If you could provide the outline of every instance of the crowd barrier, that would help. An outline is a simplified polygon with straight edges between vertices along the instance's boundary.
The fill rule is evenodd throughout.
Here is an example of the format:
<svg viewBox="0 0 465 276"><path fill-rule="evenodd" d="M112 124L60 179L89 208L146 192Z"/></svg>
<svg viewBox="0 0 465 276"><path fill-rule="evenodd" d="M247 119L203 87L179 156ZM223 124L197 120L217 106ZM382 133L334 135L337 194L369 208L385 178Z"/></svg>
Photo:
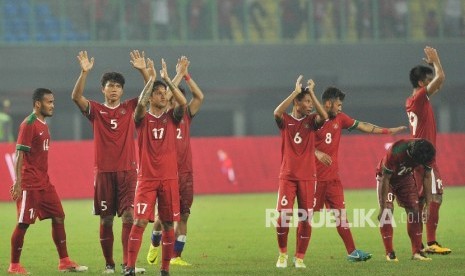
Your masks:
<svg viewBox="0 0 465 276"><path fill-rule="evenodd" d="M279 136L264 137L236 137L192 138L195 194L249 193L268 192L276 192L281 156L281 141ZM92 198L93 192L93 161L94 153L92 141L51 141L49 155L49 175L59 194L62 199L71 199ZM340 176L345 189L375 189L375 168L380 159L384 154L387 146L394 141L408 136L368 135L347 135L342 137L339 153ZM443 178L444 187L450 186L465 185L465 175L461 166L465 163L465 134L439 134L437 143L438 151L437 161ZM10 200L9 190L13 182L14 174L14 157L15 145L11 143L0 143L0 186L0 201Z"/></svg>

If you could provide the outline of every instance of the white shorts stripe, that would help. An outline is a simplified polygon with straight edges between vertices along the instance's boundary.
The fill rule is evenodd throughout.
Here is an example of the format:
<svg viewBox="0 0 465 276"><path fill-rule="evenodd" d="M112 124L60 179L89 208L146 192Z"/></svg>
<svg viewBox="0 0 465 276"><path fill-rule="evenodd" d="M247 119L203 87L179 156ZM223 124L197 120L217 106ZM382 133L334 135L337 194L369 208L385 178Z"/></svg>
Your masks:
<svg viewBox="0 0 465 276"><path fill-rule="evenodd" d="M19 217L18 223L23 223L24 218L25 206L26 203L27 191L23 190L21 203Z"/></svg>
<svg viewBox="0 0 465 276"><path fill-rule="evenodd" d="M431 182L432 194L437 194L436 179L433 168L431 171L431 177L432 181Z"/></svg>

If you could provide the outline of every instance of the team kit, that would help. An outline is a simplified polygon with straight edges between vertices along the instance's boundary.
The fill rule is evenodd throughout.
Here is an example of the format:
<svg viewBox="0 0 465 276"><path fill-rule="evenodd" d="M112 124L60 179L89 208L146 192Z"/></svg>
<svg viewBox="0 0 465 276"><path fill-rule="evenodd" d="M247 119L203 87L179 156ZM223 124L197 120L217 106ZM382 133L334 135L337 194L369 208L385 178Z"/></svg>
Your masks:
<svg viewBox="0 0 465 276"><path fill-rule="evenodd" d="M115 215L122 219L121 240L123 251L120 271L126 276L145 272L144 268L135 267L142 243L142 236L148 224L153 223L149 248L146 258L150 265L160 265L160 275L170 275L170 265L191 266L182 256L187 239L187 225L193 201L194 189L190 127L204 100L204 94L189 72L190 60L183 55L177 60L175 77L170 78L166 63L162 58L159 72L155 67L155 62L139 50L130 51L130 62L143 78L144 87L137 98L122 100L125 77L119 72L105 72L101 78L101 89L104 99L103 103L85 98L86 80L96 61L85 51L79 52L77 58L81 70L70 97L92 126L94 137L94 215L100 217L99 234L104 263L102 267L102 274L119 273L113 254L114 235L113 224ZM274 222L278 246L277 269L284 269L290 264L288 249L288 236L295 200L299 211L296 217L296 246L291 266L305 270L304 258L311 238L313 216L325 208L340 215L336 229L346 248L348 262L368 261L373 255L356 247L346 215L343 187L338 168L338 150L343 129L371 134L390 135L408 130L405 126L388 128L357 120L341 111L346 94L337 87L326 87L319 101L314 92L315 83L311 78L302 86L303 76L299 76L292 92L274 109L274 118L281 135L281 162L278 180L277 216ZM393 216L395 200L409 218L407 226L414 261L430 261L428 254L450 254L451 250L438 244L436 235L443 190L441 176L436 161L436 124L430 98L439 91L446 78L436 49L427 46L424 50L426 64L413 67L409 75L413 90L406 100L405 108L409 119L410 138L395 141L380 160L375 170L379 205L379 228L385 250L386 262L399 262L393 246ZM15 177L10 193L17 206L17 224L11 236L11 255L8 274L30 274L32 270L21 265L20 259L27 229L38 220L52 219L52 237L59 255L58 270L65 272L85 272L89 268L72 260L68 255L62 202L48 176L48 153L51 138L46 118L54 115L54 92L46 88L37 88L32 94L33 110L20 125L16 146ZM426 231L426 242L422 237L424 223ZM133 137L137 137L137 148ZM184 89L181 82L189 89Z"/></svg>

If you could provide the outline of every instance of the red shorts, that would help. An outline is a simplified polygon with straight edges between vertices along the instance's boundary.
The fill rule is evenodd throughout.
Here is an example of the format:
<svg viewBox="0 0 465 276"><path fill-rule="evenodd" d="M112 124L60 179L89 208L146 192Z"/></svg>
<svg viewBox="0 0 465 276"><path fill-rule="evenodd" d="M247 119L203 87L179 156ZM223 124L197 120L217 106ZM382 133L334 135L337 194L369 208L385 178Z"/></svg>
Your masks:
<svg viewBox="0 0 465 276"><path fill-rule="evenodd" d="M432 175L431 190L433 195L435 194L442 195L443 193L443 184L442 180L441 175L436 162L434 162L432 166L431 177ZM422 178L423 180L424 167L420 166L417 166L414 171L414 175L416 183L420 197L423 197L423 185Z"/></svg>
<svg viewBox="0 0 465 276"><path fill-rule="evenodd" d="M408 174L401 178L398 178L393 181L393 179L391 179L387 197L387 203L386 207L393 210L393 203L395 199L396 199L399 206L408 209L419 210L419 197L414 178L412 174ZM381 206L381 176L376 176L377 182L378 201Z"/></svg>
<svg viewBox="0 0 465 276"><path fill-rule="evenodd" d="M137 180L137 170L129 170L131 171L109 172L100 172L95 175L94 192L94 214L102 217L107 216L115 216L116 214L120 217L124 211L130 208L133 208L134 197Z"/></svg>
<svg viewBox="0 0 465 276"><path fill-rule="evenodd" d="M335 180L325 181L317 181L315 193L315 200L314 211L320 211L324 207L332 209L345 209L344 195L343 190L342 182L338 179Z"/></svg>
<svg viewBox="0 0 465 276"><path fill-rule="evenodd" d="M64 218L65 216L62 205L54 186L50 184L48 187L42 190L23 190L22 196L16 200L18 220L18 223L30 224L34 224L37 217L41 220L55 217L56 218Z"/></svg>
<svg viewBox="0 0 465 276"><path fill-rule="evenodd" d="M180 206L180 210L181 214L190 214L190 209L192 205L193 201L193 174L191 173L184 173L179 175L179 186Z"/></svg>
<svg viewBox="0 0 465 276"><path fill-rule="evenodd" d="M168 180L138 181L134 202L134 219L144 219L153 222L155 216L154 209L156 203L157 205L157 214L161 221L166 222L175 221L179 221L180 216L178 179L172 179Z"/></svg>
<svg viewBox="0 0 465 276"><path fill-rule="evenodd" d="M288 210L293 210L294 200L297 195L298 208L307 212L313 209L314 201L314 195L315 191L316 181L299 181L293 180L279 179L279 187L277 205L277 211Z"/></svg>

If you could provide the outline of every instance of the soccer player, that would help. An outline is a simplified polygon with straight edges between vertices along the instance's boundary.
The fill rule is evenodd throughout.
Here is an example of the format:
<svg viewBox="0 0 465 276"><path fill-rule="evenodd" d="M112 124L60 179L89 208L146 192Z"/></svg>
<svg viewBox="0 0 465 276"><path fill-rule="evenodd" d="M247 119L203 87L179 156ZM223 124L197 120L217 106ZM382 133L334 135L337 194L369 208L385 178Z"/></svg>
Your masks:
<svg viewBox="0 0 465 276"><path fill-rule="evenodd" d="M339 222L336 228L345 245L347 252L347 259L350 261L365 261L371 258L372 254L356 249L346 216L343 188L339 175L338 166L338 152L341 135L343 129L347 129L351 131L355 129L366 133L383 134L394 134L406 129L406 127L402 126L394 128L385 128L376 126L370 123L358 121L345 114L342 110L345 93L335 87L328 87L324 92L322 96L322 103L323 107L328 114L329 120L325 122L321 128L316 131L315 136L315 145L316 149L330 156L332 163L326 164L316 161L317 179L317 183L315 193L315 202L314 211L320 211L325 205L332 210L339 216Z"/></svg>
<svg viewBox="0 0 465 276"><path fill-rule="evenodd" d="M58 270L65 272L78 272L87 271L88 267L79 265L73 261L68 256L64 223L65 216L62 205L54 186L50 181L48 173L48 153L50 146L50 134L45 118L53 116L54 106L54 97L51 90L44 88L37 88L33 94L33 112L21 123L16 148L15 170L16 178L10 191L12 199L16 201L17 208L18 222L11 237L11 258L8 273L15 274L29 274L20 263L20 257L22 252L25 234L29 226L37 220L52 219L52 237L57 249L59 260Z"/></svg>
<svg viewBox="0 0 465 276"><path fill-rule="evenodd" d="M314 192L316 181L314 131L329 117L314 95L314 80L308 80L308 86L304 90L301 85L302 76L298 76L293 92L274 110L274 116L281 133L282 141L281 149L282 153L277 204L279 215L276 228L279 251L276 267L283 268L287 267L288 254L287 243L289 228L289 219L293 212L294 199L297 197L299 211L297 235L297 243L294 264L295 268L307 268L303 261L309 242L311 234L311 221L313 210ZM293 103L291 115L286 113L287 108ZM317 113L311 113L313 106L315 106Z"/></svg>
<svg viewBox="0 0 465 276"><path fill-rule="evenodd" d="M427 261L432 260L421 251L422 231L422 224L421 226L422 214L420 200L413 174L414 169L419 166L424 167L423 189L426 203L423 210L423 216L428 216L428 210L431 200L431 172L436 152L434 146L428 140L411 138L412 139L402 139L394 142L378 165L376 173L377 181L378 198L380 209L378 217L380 221L380 230L385 249L387 261L398 262L393 246L393 230L392 225L393 215L393 201L397 198L398 205L405 208L407 216L407 231L411 241L412 255L412 260Z"/></svg>
<svg viewBox="0 0 465 276"><path fill-rule="evenodd" d="M187 236L187 223L190 215L190 211L193 201L193 177L192 154L190 139L190 127L192 120L199 110L203 102L204 96L201 90L188 72L189 60L184 56L180 58L176 67L177 75L173 80L173 85L178 85L179 81L175 82L183 77L192 93L192 98L188 105L183 117L177 128L176 143L177 160L179 181L180 213L180 221L175 223L175 235L174 255L170 263L173 265L190 266L191 264L182 259L181 255L183 251ZM148 264L156 264L158 260L159 247L162 235L160 219L156 218L152 232L150 248L147 257ZM175 108L174 96L170 96L170 108ZM184 94L183 88L179 90Z"/></svg>
<svg viewBox="0 0 465 276"><path fill-rule="evenodd" d="M141 244L143 233L149 221L153 220L155 203L158 203L158 212L162 227L162 254L161 275L169 275L169 267L175 241L173 222L179 221L180 215L177 159L176 144L177 128L184 115L187 103L185 97L172 82L167 73L166 64L162 59L161 76L172 92L178 106L173 109L166 110L168 102L166 86L164 82L154 80L150 78L140 95L134 117L138 134L139 160L138 181L134 203L135 208L134 213L135 220L130 233L128 256L128 264L125 271L125 275L135 275L134 267Z"/></svg>
<svg viewBox="0 0 465 276"><path fill-rule="evenodd" d="M88 58L87 51L80 51L77 57L82 70L72 92L72 99L92 125L94 134L95 161L94 202L94 214L100 216L100 243L106 264L104 274L115 274L115 263L113 257L113 245L114 241L113 228L113 221L116 214L122 219L122 232L121 239L123 250L123 269L127 262L128 240L133 221L133 206L137 175L137 165L135 151L135 127L133 116L137 103L137 98L121 101L125 82L124 76L116 72L106 72L101 79L101 90L104 97L104 103L88 100L83 95L87 77L94 64L94 58ZM135 68L141 60L132 58L132 62ZM138 267L138 272L142 273L146 270Z"/></svg>
<svg viewBox="0 0 465 276"><path fill-rule="evenodd" d="M425 62L433 66L434 70L428 66L418 65L410 70L410 81L413 87L412 95L406 101L406 110L410 125L411 137L427 139L436 147L436 124L433 109L430 101L431 97L437 93L443 84L445 79L445 75L436 49L427 46L424 50L426 57ZM443 184L440 172L435 159L432 165L432 176L430 185L433 192L432 201L429 207L429 216L426 222L427 246L424 250L428 253L437 254L447 254L451 253L451 249L443 247L437 242L436 233L437 227L439 220L439 210L442 202ZM423 171L421 167L418 167L415 172L415 177L420 194L422 194L422 187Z"/></svg>

